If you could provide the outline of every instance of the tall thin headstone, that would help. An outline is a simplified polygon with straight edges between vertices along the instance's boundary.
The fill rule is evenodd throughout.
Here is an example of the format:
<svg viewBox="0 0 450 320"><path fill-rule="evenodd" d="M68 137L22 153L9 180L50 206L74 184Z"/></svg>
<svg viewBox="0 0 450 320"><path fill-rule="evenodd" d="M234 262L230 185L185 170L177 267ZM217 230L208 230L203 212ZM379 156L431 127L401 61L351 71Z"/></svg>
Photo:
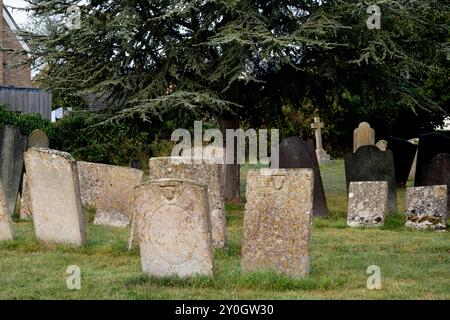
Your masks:
<svg viewBox="0 0 450 320"><path fill-rule="evenodd" d="M2 185L0 183L0 241L11 240L13 240L14 236L14 232L12 220L11 216L9 215L6 198L3 189Z"/></svg>
<svg viewBox="0 0 450 320"><path fill-rule="evenodd" d="M365 122L363 122L359 124L358 128L354 130L354 132L353 152L357 151L359 147L367 145L375 145L375 130L370 127L369 123Z"/></svg>
<svg viewBox="0 0 450 320"><path fill-rule="evenodd" d="M417 148L414 160L409 174L409 178L415 179L417 163L417 158L418 150ZM407 140L411 143L417 146L418 148L419 144L419 138L414 138L409 140Z"/></svg>
<svg viewBox="0 0 450 320"><path fill-rule="evenodd" d="M25 151L27 144L27 139L23 136L18 128L13 126L8 125L0 129L0 181L2 184L6 199L9 216L13 216L15 210L18 193L23 171L23 152Z"/></svg>
<svg viewBox="0 0 450 320"><path fill-rule="evenodd" d="M322 136L321 131L324 127L324 123L320 121L320 117L314 117L314 123L311 124L311 128L314 129L315 133L316 143L316 153L318 161L318 163L322 163L326 162L330 160L330 155L328 155L326 151L323 149L322 140Z"/></svg>

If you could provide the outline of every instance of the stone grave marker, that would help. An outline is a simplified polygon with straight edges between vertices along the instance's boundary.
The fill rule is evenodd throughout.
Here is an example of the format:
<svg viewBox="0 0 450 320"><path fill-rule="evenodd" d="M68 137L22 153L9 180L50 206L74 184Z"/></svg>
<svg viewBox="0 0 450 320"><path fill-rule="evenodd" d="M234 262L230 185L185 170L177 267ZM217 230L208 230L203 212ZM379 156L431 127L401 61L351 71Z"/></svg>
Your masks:
<svg viewBox="0 0 450 320"><path fill-rule="evenodd" d="M367 145L375 145L375 131L370 126L367 122L363 122L359 124L358 128L354 130L354 132L353 152L357 151L359 147Z"/></svg>
<svg viewBox="0 0 450 320"><path fill-rule="evenodd" d="M32 132L28 137L28 148L34 147L37 148L48 148L49 146L49 140L47 135L43 130L37 129Z"/></svg>
<svg viewBox="0 0 450 320"><path fill-rule="evenodd" d="M245 206L244 223L244 236L241 260L242 271L249 272L263 270L269 270L295 277L307 276L309 272L310 250L310 241L313 201L313 182L314 174L312 169L262 169L260 170L249 170L247 177L247 202Z"/></svg>
<svg viewBox="0 0 450 320"><path fill-rule="evenodd" d="M25 171L23 174L22 185L21 203L20 214L20 218L25 220L30 219L32 218L32 214L31 207L29 191L27 175Z"/></svg>
<svg viewBox="0 0 450 320"><path fill-rule="evenodd" d="M415 179L417 163L417 157L418 151L417 149L415 156L411 169L409 174L409 178ZM411 143L417 146L419 146L419 138L415 138L408 140Z"/></svg>
<svg viewBox="0 0 450 320"><path fill-rule="evenodd" d="M23 171L23 153L27 145L27 139L21 133L17 127L7 125L0 129L0 181L3 187L6 199L8 212L11 217L14 213L18 194Z"/></svg>
<svg viewBox="0 0 450 320"><path fill-rule="evenodd" d="M441 153L434 156L432 160L428 163L422 167L421 181L424 186L447 185L447 190L449 193L447 198L448 202L448 208L450 208L450 154L445 153Z"/></svg>
<svg viewBox="0 0 450 320"><path fill-rule="evenodd" d="M14 236L14 232L12 218L9 213L5 194L4 194L2 185L0 183L0 241L11 240L13 240Z"/></svg>
<svg viewBox="0 0 450 320"><path fill-rule="evenodd" d="M208 205L212 229L212 233L213 245L218 248L227 248L227 238L226 221L225 206L223 192L223 165L219 164L211 163L204 159L202 164L194 164L195 157L191 158L182 156L184 157L158 157L149 159L149 180L168 179L173 179L192 180L207 187L207 195Z"/></svg>
<svg viewBox="0 0 450 320"><path fill-rule="evenodd" d="M388 144L388 150L391 150L393 152L394 160L394 165L396 180L397 187L404 187L408 180L409 174L411 170L417 150L417 146L405 140L390 136Z"/></svg>
<svg viewBox="0 0 450 320"><path fill-rule="evenodd" d="M324 123L320 121L320 117L314 117L314 122L315 123L311 124L311 128L314 129L315 133L316 143L316 152L318 163L324 163L330 161L330 157L327 153L323 148L322 141L321 129L324 128Z"/></svg>
<svg viewBox="0 0 450 320"><path fill-rule="evenodd" d="M136 226L140 241L140 252L143 271L149 275L161 277L175 275L182 277L201 275L213 276L214 272L214 259L206 191L206 187L190 181L164 179L160 180L148 181L135 188L135 220L140 222Z"/></svg>
<svg viewBox="0 0 450 320"><path fill-rule="evenodd" d="M407 188L407 206L405 215L406 219L405 226L416 229L430 229L436 231L446 231L447 215L448 215L447 208L447 185L439 185L437 186L432 186Z"/></svg>
<svg viewBox="0 0 450 320"><path fill-rule="evenodd" d="M377 147L382 151L386 151L388 146L388 141L384 140L380 140L374 145Z"/></svg>
<svg viewBox="0 0 450 320"><path fill-rule="evenodd" d="M132 210L134 187L140 184L143 176L143 171L126 167L80 161L77 162L82 204L87 207L95 208L96 212L94 224L107 225L118 227L128 227L132 216Z"/></svg>
<svg viewBox="0 0 450 320"><path fill-rule="evenodd" d="M364 181L362 182L351 182L350 184L348 200L348 206L347 225L353 227L367 227L380 226L384 225L385 218L387 211L387 204L388 186L386 181Z"/></svg>
<svg viewBox="0 0 450 320"><path fill-rule="evenodd" d="M33 219L37 240L47 243L54 243L78 245L82 245L85 241L85 224L82 212L81 200L76 162L70 154L60 151L42 148L31 148L25 152L24 157L31 202L31 209L33 213Z"/></svg>
<svg viewBox="0 0 450 320"><path fill-rule="evenodd" d="M324 217L328 216L328 209L322 181L320 169L315 151L314 150L313 142L311 140L305 141L297 137L289 137L284 139L280 145L280 149L279 164L280 168L308 168L313 169L314 175L314 199L313 212L314 216Z"/></svg>
<svg viewBox="0 0 450 320"><path fill-rule="evenodd" d="M383 151L380 150L376 147L371 145L367 145L359 148L355 153L346 155L345 158L345 167L347 190L348 193L350 182L356 181L387 181L388 185L388 212L393 213L397 213L397 203L396 186L393 154L391 150Z"/></svg>

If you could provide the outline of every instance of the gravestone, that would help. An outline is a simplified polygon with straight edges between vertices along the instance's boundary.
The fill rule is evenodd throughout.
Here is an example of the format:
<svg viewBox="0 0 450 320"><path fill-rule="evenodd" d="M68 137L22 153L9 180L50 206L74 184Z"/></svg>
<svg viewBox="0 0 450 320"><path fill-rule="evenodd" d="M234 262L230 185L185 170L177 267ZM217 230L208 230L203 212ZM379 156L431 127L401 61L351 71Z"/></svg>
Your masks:
<svg viewBox="0 0 450 320"><path fill-rule="evenodd" d="M367 145L375 145L375 131L370 126L367 122L363 122L359 124L358 128L354 130L354 132L353 152L357 151L359 147Z"/></svg>
<svg viewBox="0 0 450 320"><path fill-rule="evenodd" d="M434 186L407 188L407 206L405 215L406 219L405 226L416 229L430 229L436 231L445 231L447 222L447 185L438 185Z"/></svg>
<svg viewBox="0 0 450 320"><path fill-rule="evenodd" d="M314 170L314 195L313 216L325 217L328 216L328 209L322 181L320 169L315 151L314 150L313 142L311 140L305 141L297 137L290 137L283 139L280 148L279 164L280 168L309 168Z"/></svg>
<svg viewBox="0 0 450 320"><path fill-rule="evenodd" d="M386 151L388 146L388 141L384 140L382 140L378 141L375 145L377 147L382 151Z"/></svg>
<svg viewBox="0 0 450 320"><path fill-rule="evenodd" d="M140 170L144 169L142 167L141 160L137 159L132 159L130 162L130 167L136 169Z"/></svg>
<svg viewBox="0 0 450 320"><path fill-rule="evenodd" d="M12 219L8 211L6 197L3 191L3 188L0 183L0 241L11 240L13 240L14 236L14 232Z"/></svg>
<svg viewBox="0 0 450 320"><path fill-rule="evenodd" d="M27 174L24 171L23 175L22 186L21 203L20 214L20 218L25 220L30 219L32 218L32 214L31 207L29 191Z"/></svg>
<svg viewBox="0 0 450 320"><path fill-rule="evenodd" d="M324 163L330 161L330 157L327 153L323 148L322 141L321 129L324 128L324 123L320 121L320 117L314 117L314 122L315 123L311 124L311 128L314 129L315 133L316 143L316 154L318 161L318 163Z"/></svg>
<svg viewBox="0 0 450 320"><path fill-rule="evenodd" d="M31 148L25 152L24 156L31 201L31 208L33 215L33 219L37 240L47 243L56 243L78 245L82 245L85 241L85 225L82 210L76 162L70 154L60 151L42 148Z"/></svg>
<svg viewBox="0 0 450 320"><path fill-rule="evenodd" d="M314 174L312 169L263 169L259 170L249 170L247 177L247 188L246 192L247 202L245 206L244 223L244 235L241 262L242 269L247 272L269 270L295 277L300 277L308 275L310 258L310 242L313 202L313 182Z"/></svg>
<svg viewBox="0 0 450 320"><path fill-rule="evenodd" d="M414 186L427 186L426 181L427 177L423 176L422 173L426 165L430 163L433 158L440 153L445 154L450 154L450 138L442 134L438 133L431 133L427 134L421 135L419 137L420 144L418 149L415 182Z"/></svg>
<svg viewBox="0 0 450 320"><path fill-rule="evenodd" d="M379 150L376 146L367 145L359 148L355 153L346 155L345 158L345 166L347 190L348 193L350 182L357 181L387 181L388 185L388 211L391 213L397 213L397 203L396 186L393 154L391 150L383 151Z"/></svg>
<svg viewBox="0 0 450 320"><path fill-rule="evenodd" d="M182 277L201 275L213 276L214 270L214 259L206 191L206 187L189 181L164 179L160 180L148 181L135 188L135 210L134 215L139 222L136 226L140 241L140 252L143 271L149 275L161 277L175 275Z"/></svg>
<svg viewBox="0 0 450 320"><path fill-rule="evenodd" d="M96 212L94 224L114 226L115 227L125 227L129 225L132 216L133 190L141 182L143 175L143 171L126 167L80 161L77 162L82 204L87 207L95 208Z"/></svg>
<svg viewBox="0 0 450 320"><path fill-rule="evenodd" d="M409 174L411 170L417 150L417 146L413 144L406 140L401 139L394 137L390 137L388 144L388 150L391 150L393 152L394 160L394 165L396 180L397 187L404 187L408 180Z"/></svg>
<svg viewBox="0 0 450 320"><path fill-rule="evenodd" d="M422 167L422 171L421 180L423 186L447 185L448 195L448 208L450 208L450 154L445 153L435 155L431 161L427 164Z"/></svg>
<svg viewBox="0 0 450 320"><path fill-rule="evenodd" d="M349 190L348 203L347 225L353 227L365 227L380 226L384 225L385 218L387 211L387 204L388 186L386 181L364 181L362 182L351 182Z"/></svg>
<svg viewBox="0 0 450 320"><path fill-rule="evenodd" d="M196 158L184 157L158 157L149 159L149 180L168 179L178 179L194 181L207 187L207 195L208 205L212 229L212 233L213 245L218 248L227 248L227 238L226 221L225 206L223 192L223 165L219 164L211 163L204 159L202 164L197 164L193 163Z"/></svg>
<svg viewBox="0 0 450 320"><path fill-rule="evenodd" d="M27 139L23 136L17 127L7 125L0 129L0 181L3 187L6 199L8 211L11 217L14 213L18 194L23 171L23 153L27 145Z"/></svg>
<svg viewBox="0 0 450 320"><path fill-rule="evenodd" d="M414 160L409 174L409 178L415 179L417 163L417 158L418 150L416 150L416 152ZM408 140L411 143L417 146L419 146L419 138L415 138Z"/></svg>
<svg viewBox="0 0 450 320"><path fill-rule="evenodd" d="M47 135L43 130L37 129L32 132L28 137L28 148L34 147L37 148L48 148L49 146L49 140Z"/></svg>

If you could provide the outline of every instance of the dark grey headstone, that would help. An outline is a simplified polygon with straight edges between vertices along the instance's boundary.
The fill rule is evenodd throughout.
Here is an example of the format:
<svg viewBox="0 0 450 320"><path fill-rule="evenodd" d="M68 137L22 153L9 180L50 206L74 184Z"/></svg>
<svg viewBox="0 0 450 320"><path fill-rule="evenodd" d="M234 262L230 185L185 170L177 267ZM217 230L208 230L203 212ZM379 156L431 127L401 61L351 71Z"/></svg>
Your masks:
<svg viewBox="0 0 450 320"><path fill-rule="evenodd" d="M346 174L347 194L348 192L350 182L357 181L387 181L388 185L388 208L391 213L397 213L397 202L396 187L393 152L389 150L385 151L381 151L378 147L370 145L362 146L353 154L348 154L345 158L345 168Z"/></svg>
<svg viewBox="0 0 450 320"><path fill-rule="evenodd" d="M297 137L289 137L284 139L280 145L279 154L279 168L311 168L314 172L314 188L313 211L314 216L326 217L328 215L328 211L324 189L317 157L312 140L305 141Z"/></svg>
<svg viewBox="0 0 450 320"><path fill-rule="evenodd" d="M419 135L419 145L417 157L417 161L415 181L415 186L425 186L425 179L422 174L424 167L425 166L430 163L435 156L441 153L445 153L450 154L450 138L442 134L433 132L435 133L428 133L430 134Z"/></svg>
<svg viewBox="0 0 450 320"><path fill-rule="evenodd" d="M417 150L417 146L410 142L406 140L401 139L394 137L390 137L388 141L387 150L391 150L393 152L394 160L394 164L396 183L398 187L404 187L408 180L411 169Z"/></svg>
<svg viewBox="0 0 450 320"><path fill-rule="evenodd" d="M31 147L40 148L49 148L49 140L47 134L42 130L38 129L36 130L35 130L29 135L28 140L28 144L27 148L33 148Z"/></svg>
<svg viewBox="0 0 450 320"><path fill-rule="evenodd" d="M0 180L3 186L7 202L9 212L11 216L13 215L15 208L23 171L23 152L25 151L27 144L27 139L23 136L18 128L13 126L8 125L0 129Z"/></svg>
<svg viewBox="0 0 450 320"><path fill-rule="evenodd" d="M421 181L423 186L447 185L448 196L447 199L448 206L447 207L450 211L450 154L442 153L436 155L428 164L424 165L422 172L422 176Z"/></svg>

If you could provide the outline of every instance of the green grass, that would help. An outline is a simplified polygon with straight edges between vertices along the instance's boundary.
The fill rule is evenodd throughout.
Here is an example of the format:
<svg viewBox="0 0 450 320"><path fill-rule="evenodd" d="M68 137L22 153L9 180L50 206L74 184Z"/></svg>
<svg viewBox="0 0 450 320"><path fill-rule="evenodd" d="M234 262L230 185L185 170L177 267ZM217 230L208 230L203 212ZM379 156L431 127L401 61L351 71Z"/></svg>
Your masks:
<svg viewBox="0 0 450 320"><path fill-rule="evenodd" d="M346 208L345 181L342 161L332 161L321 168L331 216L326 219L314 218L311 248L311 272L308 278L294 279L268 272L246 274L240 271L240 257L242 238L243 204L227 204L227 217L229 236L229 251L217 250L215 254L216 274L215 278L199 277L184 280L174 277L159 279L146 276L141 272L139 250L127 251L127 231L108 227L88 225L88 243L82 248L63 246L48 247L35 241L32 223L15 219L17 240L0 243L0 299L311 299L450 299L450 234L405 230L403 215L389 215L384 227L375 229L351 228L346 227ZM382 290L367 290L366 285L367 277L366 270L371 264L381 267ZM82 277L81 290L68 290L66 286L68 265L78 265L81 269ZM404 195L399 195L399 203L403 207ZM240 172L245 178L246 167Z"/></svg>

